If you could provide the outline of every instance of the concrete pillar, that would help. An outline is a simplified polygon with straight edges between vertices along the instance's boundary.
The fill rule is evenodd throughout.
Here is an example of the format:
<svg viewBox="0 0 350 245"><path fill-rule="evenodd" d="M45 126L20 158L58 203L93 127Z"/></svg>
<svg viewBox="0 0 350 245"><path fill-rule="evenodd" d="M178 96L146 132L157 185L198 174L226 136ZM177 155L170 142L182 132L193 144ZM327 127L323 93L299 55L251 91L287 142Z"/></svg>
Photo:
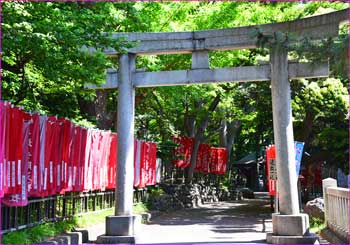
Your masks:
<svg viewBox="0 0 350 245"><path fill-rule="evenodd" d="M133 215L133 192L134 164L134 110L135 90L131 80L131 75L135 70L135 56L128 54L122 54L119 56L118 89L118 117L117 122L118 144L117 150L118 154L117 176L115 216L106 216L106 234L98 237L97 243L104 244L135 244L135 236L141 224L141 216L137 215Z"/></svg>
<svg viewBox="0 0 350 245"><path fill-rule="evenodd" d="M273 119L274 137L276 149L277 181L277 186L280 209L280 213L276 213L272 214L273 232L267 235L267 242L277 244L293 244L300 243L313 244L318 240L318 236L309 233L309 218L307 214L299 214L299 207L297 185L297 180L295 160L294 138L293 133L290 85L288 77L288 53L286 49L280 45L276 45L270 50L271 73L271 83L272 101Z"/></svg>
<svg viewBox="0 0 350 245"><path fill-rule="evenodd" d="M133 199L133 186L134 170L133 166L134 162L134 110L135 90L131 81L131 72L133 72L135 68L135 57L127 54L123 54L119 56L118 99L117 131L118 143L117 152L118 162L117 171L116 202L115 215L132 215Z"/></svg>
<svg viewBox="0 0 350 245"><path fill-rule="evenodd" d="M280 212L282 214L298 214L299 210L296 169L295 162L295 156L294 141L292 119L291 96L290 83L288 77L288 52L282 46L277 46L271 49L270 57L271 65L271 85L272 99L273 119L274 137L276 149L277 181L279 194Z"/></svg>
<svg viewBox="0 0 350 245"><path fill-rule="evenodd" d="M194 69L208 69L210 68L209 59L209 55L208 51L194 51L192 54L192 64L191 68Z"/></svg>

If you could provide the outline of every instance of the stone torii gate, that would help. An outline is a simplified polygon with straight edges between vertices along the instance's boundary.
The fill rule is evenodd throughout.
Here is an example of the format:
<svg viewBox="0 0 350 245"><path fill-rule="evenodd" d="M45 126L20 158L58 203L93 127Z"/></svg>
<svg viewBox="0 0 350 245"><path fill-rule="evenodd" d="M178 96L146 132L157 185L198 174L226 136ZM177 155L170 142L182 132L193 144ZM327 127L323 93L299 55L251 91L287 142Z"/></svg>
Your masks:
<svg viewBox="0 0 350 245"><path fill-rule="evenodd" d="M124 37L130 41L138 41L137 45L127 50L125 54L119 54L111 48L105 51L107 55L119 55L119 71L107 70L107 82L99 87L91 85L86 86L93 89L113 89L118 88L118 121L117 125L118 139L118 155L116 201L115 216L106 217L106 234L98 238L98 243L135 243L135 237L141 218L132 214L133 200L134 124L134 112L135 88L141 87L169 86L214 83L258 81L271 81L274 138L276 147L277 160L276 158L280 209L280 213L272 214L273 228L273 233L267 235L267 242L272 243L314 243L318 237L309 233L309 222L308 215L299 213L297 182L295 167L290 84L288 80L302 78L327 77L329 73L329 67L327 63L317 64L288 62L288 52L280 46L270 48L270 64L255 66L250 66L210 69L208 51L219 50L250 49L256 47L256 39L251 38L251 32L257 27L264 34L272 34L276 32L291 32L301 37L308 37L315 39L337 36L340 22L347 21L347 9L328 14L287 22L227 29L186 32L158 33L113 33L114 38ZM135 59L137 55L174 54L192 53L192 66L190 70L147 72L135 70Z"/></svg>

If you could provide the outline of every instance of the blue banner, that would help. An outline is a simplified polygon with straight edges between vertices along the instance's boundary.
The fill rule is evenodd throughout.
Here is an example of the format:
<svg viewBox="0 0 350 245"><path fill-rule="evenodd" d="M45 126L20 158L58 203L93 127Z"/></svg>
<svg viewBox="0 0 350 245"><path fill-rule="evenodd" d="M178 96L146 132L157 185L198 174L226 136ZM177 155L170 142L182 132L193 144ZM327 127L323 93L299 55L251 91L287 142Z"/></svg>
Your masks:
<svg viewBox="0 0 350 245"><path fill-rule="evenodd" d="M304 144L303 142L299 142L295 141L295 156L296 172L297 176L299 176L300 172L301 161L303 152Z"/></svg>

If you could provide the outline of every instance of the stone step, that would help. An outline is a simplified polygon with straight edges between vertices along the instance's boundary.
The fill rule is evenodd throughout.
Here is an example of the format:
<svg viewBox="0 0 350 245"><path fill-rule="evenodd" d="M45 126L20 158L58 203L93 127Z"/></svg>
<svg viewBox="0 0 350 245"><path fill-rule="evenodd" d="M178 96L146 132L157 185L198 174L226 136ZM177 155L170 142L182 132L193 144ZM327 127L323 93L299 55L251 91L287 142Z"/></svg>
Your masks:
<svg viewBox="0 0 350 245"><path fill-rule="evenodd" d="M83 244L83 233L78 231L73 231L75 232L67 232L60 235L54 237L50 239L45 241L39 242L39 244ZM85 240L84 242L86 242L89 240Z"/></svg>

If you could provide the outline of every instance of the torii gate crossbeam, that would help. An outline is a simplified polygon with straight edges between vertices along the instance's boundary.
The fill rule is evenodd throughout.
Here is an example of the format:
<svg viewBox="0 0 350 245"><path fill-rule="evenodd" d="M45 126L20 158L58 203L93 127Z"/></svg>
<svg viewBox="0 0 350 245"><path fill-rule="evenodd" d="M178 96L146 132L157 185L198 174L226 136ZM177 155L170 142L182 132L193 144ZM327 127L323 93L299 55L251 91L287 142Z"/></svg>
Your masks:
<svg viewBox="0 0 350 245"><path fill-rule="evenodd" d="M347 9L326 14L285 22L251 26L214 30L208 30L188 32L174 32L152 33L114 33L113 38L125 38L130 41L138 41L137 46L127 50L128 53L133 53L138 55L157 54L168 54L191 53L195 51L206 50L223 50L246 49L251 49L257 47L255 39L251 37L253 31L257 28L265 34L271 34L275 32L295 33L297 36L304 37L306 36L315 39L322 38L328 36L338 36L338 31L339 23L348 20ZM119 54L113 49L105 49L106 54L111 55Z"/></svg>
<svg viewBox="0 0 350 245"><path fill-rule="evenodd" d="M138 41L137 46L126 50L127 54L119 54L119 71L108 71L107 76L107 83L100 88L105 89L118 88L118 121L117 125L118 139L118 161L116 197L116 211L115 216L106 217L106 235L99 237L98 243L135 243L135 236L140 218L132 214L133 195L134 129L134 109L135 87L166 86L206 83L217 83L231 81L271 81L274 136L276 148L277 182L279 192L280 212L272 215L273 223L273 233L267 235L267 242L280 244L307 243L314 243L318 238L314 235L309 234L309 222L307 214L299 214L294 145L290 88L290 79L308 77L323 77L328 76L328 64L288 63L288 51L277 45L270 49L270 64L257 66L210 69L208 51L213 50L222 50L256 48L256 41L250 37L250 32L258 27L265 34L270 34L277 31L292 32L300 36L307 36L314 39L337 36L340 22L347 21L348 9L327 14L288 22L228 29L173 33L114 33L115 38L125 37L131 41ZM160 54L166 54L181 53L192 53L192 69L187 71L168 71L152 72L136 71L135 66L135 55ZM118 55L113 49L106 49L106 55ZM87 87L98 89L94 86L88 85Z"/></svg>
<svg viewBox="0 0 350 245"><path fill-rule="evenodd" d="M223 83L230 82L247 82L270 81L271 75L271 65L261 65L257 66L247 66L212 69L206 68L202 68L186 70L151 72L135 71L131 74L131 79L134 87L138 88L145 87L172 86L186 85L203 84ZM328 77L329 73L329 68L328 63L320 63L316 64L306 63L297 63L289 62L288 69L288 78L292 80L302 78L309 78ZM100 85L100 86L90 84L85 87L92 89L114 89L118 88L118 72L115 70L107 70L106 83Z"/></svg>

